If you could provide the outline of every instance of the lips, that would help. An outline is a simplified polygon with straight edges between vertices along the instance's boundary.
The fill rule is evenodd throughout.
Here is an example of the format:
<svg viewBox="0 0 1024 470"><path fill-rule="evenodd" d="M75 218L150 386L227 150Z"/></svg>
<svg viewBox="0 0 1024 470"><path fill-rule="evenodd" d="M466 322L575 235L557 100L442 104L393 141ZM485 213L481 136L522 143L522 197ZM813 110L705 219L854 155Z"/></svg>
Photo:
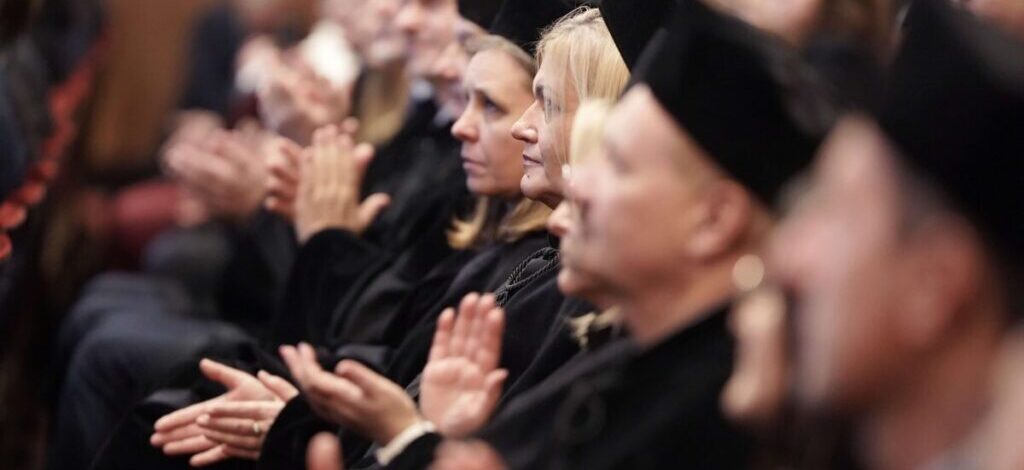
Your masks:
<svg viewBox="0 0 1024 470"><path fill-rule="evenodd" d="M542 164L541 160L537 159L525 154L522 155L524 166L541 166Z"/></svg>

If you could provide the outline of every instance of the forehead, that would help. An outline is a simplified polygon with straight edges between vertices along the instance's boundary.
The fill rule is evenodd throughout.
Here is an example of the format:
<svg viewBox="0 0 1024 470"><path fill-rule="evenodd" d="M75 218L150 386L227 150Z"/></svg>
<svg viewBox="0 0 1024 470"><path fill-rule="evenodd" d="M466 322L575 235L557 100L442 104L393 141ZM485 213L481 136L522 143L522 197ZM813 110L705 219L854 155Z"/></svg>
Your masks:
<svg viewBox="0 0 1024 470"><path fill-rule="evenodd" d="M813 184L814 191L825 194L834 193L841 195L852 192L877 197L894 197L895 173L892 151L880 129L872 121L860 116L852 116L843 119L837 126L821 150Z"/></svg>
<svg viewBox="0 0 1024 470"><path fill-rule="evenodd" d="M615 107L609 117L605 133L605 141L610 150L616 152L625 158L670 158L685 159L687 155L695 154L695 144L690 143L689 139L657 101L648 87L644 85L636 85L629 90Z"/></svg>
<svg viewBox="0 0 1024 470"><path fill-rule="evenodd" d="M526 73L509 54L496 48L492 48L480 52L472 56L467 67L464 81L468 84L482 85L496 82L521 81L529 81Z"/></svg>

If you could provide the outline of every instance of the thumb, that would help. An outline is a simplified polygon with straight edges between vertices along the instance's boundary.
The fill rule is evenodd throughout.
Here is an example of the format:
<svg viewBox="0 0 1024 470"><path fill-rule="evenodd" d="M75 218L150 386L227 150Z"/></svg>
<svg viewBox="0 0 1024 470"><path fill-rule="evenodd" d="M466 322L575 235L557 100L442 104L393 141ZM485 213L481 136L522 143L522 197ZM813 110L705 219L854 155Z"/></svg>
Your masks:
<svg viewBox="0 0 1024 470"><path fill-rule="evenodd" d="M355 169L355 175L358 179L357 183L361 184L370 164L376 156L376 148L372 145L365 142L354 147L352 153Z"/></svg>
<svg viewBox="0 0 1024 470"><path fill-rule="evenodd" d="M239 386L245 379L250 377L249 374L237 369L232 368L220 363L207 359L203 359L200 363L200 368L203 374L209 379L222 384L228 388L233 389Z"/></svg>
<svg viewBox="0 0 1024 470"><path fill-rule="evenodd" d="M258 372L257 377L263 385L269 389L279 398L284 401L288 401L298 395L298 390L291 383L280 377L261 370Z"/></svg>
<svg viewBox="0 0 1024 470"><path fill-rule="evenodd" d="M377 193L367 197L360 205L358 215L363 227L369 226L386 207L390 204L391 200L389 195L382 193Z"/></svg>
<svg viewBox="0 0 1024 470"><path fill-rule="evenodd" d="M344 360L339 363L335 369L335 374L348 380L361 389L364 394L374 394L381 390L388 380L359 362L350 360Z"/></svg>
<svg viewBox="0 0 1024 470"><path fill-rule="evenodd" d="M343 470L342 453L339 440L336 436L328 433L320 433L312 439L307 449L307 470Z"/></svg>
<svg viewBox="0 0 1024 470"><path fill-rule="evenodd" d="M488 374L485 380L485 384L488 400L488 407L492 407L496 404L502 393L504 383L508 376L508 371L504 369L499 369Z"/></svg>

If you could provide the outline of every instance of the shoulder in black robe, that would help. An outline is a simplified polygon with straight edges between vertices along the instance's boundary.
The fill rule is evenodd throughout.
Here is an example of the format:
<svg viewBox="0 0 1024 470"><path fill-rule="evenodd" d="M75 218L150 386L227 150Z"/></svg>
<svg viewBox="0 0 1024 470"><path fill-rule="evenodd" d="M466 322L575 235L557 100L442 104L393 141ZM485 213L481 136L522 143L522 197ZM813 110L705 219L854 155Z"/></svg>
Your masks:
<svg viewBox="0 0 1024 470"><path fill-rule="evenodd" d="M640 350L627 340L621 340L594 353L579 357L532 391L509 404L479 435L500 453L510 469L527 468L683 468L722 469L745 468L750 456L751 440L727 422L718 406L720 393L732 370L734 342L726 326L726 309L721 309L694 325L685 328L650 349ZM436 435L428 435L413 443L388 468L427 468L441 439Z"/></svg>

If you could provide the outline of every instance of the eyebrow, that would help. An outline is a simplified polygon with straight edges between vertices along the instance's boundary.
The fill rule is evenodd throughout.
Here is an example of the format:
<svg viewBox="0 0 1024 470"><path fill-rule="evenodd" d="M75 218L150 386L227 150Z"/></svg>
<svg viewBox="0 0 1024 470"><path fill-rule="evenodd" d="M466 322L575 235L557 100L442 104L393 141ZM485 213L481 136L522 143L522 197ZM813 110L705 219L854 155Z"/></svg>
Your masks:
<svg viewBox="0 0 1024 470"><path fill-rule="evenodd" d="M501 100L495 98L495 95L488 90L487 87L473 84L473 86L469 88L469 92L478 94L482 95L491 101L505 108L505 103Z"/></svg>
<svg viewBox="0 0 1024 470"><path fill-rule="evenodd" d="M533 93L536 98L541 98L547 95L546 91L547 89L543 84L535 80L532 89L533 89Z"/></svg>

